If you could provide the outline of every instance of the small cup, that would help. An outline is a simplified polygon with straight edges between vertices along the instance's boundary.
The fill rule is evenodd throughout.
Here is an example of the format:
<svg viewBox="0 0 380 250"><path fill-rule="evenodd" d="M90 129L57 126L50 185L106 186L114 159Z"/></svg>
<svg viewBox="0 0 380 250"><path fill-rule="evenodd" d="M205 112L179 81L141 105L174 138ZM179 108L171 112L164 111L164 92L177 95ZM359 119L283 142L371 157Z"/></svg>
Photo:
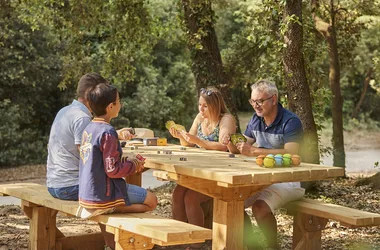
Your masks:
<svg viewBox="0 0 380 250"><path fill-rule="evenodd" d="M267 156L264 155L260 155L256 157L256 164L260 166L261 168L263 166L263 162L265 157Z"/></svg>
<svg viewBox="0 0 380 250"><path fill-rule="evenodd" d="M284 167L288 167L291 166L292 162L292 158L291 154L284 154L283 157L283 165Z"/></svg>
<svg viewBox="0 0 380 250"><path fill-rule="evenodd" d="M299 155L292 155L292 165L295 166L299 166L301 162L301 159Z"/></svg>
<svg viewBox="0 0 380 250"><path fill-rule="evenodd" d="M281 167L283 164L283 156L281 154L277 154L274 156L275 162L275 166L277 167Z"/></svg>

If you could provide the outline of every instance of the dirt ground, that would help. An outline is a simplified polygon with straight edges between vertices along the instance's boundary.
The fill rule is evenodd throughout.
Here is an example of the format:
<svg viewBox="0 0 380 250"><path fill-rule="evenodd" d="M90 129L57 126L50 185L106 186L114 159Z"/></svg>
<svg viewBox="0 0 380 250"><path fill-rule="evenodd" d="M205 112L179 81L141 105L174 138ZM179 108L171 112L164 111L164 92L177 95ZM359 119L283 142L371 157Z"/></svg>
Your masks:
<svg viewBox="0 0 380 250"><path fill-rule="evenodd" d="M323 181L317 193L306 196L325 200L329 202L376 213L380 213L379 190L374 190L369 186L364 186L358 187L354 186L355 179L349 179L330 181ZM329 250L380 250L380 231L378 227L363 228L357 229L350 229L342 225L338 222L330 221L323 232L322 241L322 249ZM9 206L0 206L0 250L22 250L27 249L28 243L28 218L24 215L19 206L7 205ZM71 235L95 232L99 231L97 224L85 220L63 216L58 213L57 222L58 228L67 236ZM291 249L292 235L292 217L288 215L285 210L280 210L277 214L279 237L281 246L283 250ZM154 213L167 217L171 217L171 201L170 197L173 186L172 184L168 184L153 191L159 196L159 204L157 209ZM265 242L260 231L256 226L254 219L252 219L255 234L252 236L258 239L259 244L265 247ZM210 241L203 246L202 250L212 250ZM184 249L182 245L164 249ZM31 168L43 169L43 166L28 166ZM159 246L154 249L162 249ZM250 209L247 213L251 214ZM0 170L0 175L3 176Z"/></svg>
<svg viewBox="0 0 380 250"><path fill-rule="evenodd" d="M309 197L325 200L329 202L376 213L380 213L379 190L375 190L370 186L364 186L356 187L354 184L357 179L353 178L339 180L320 182L320 187L316 193L306 195ZM380 231L378 227L363 228L357 229L350 229L342 225L338 222L330 221L323 232L322 241L322 249L329 250L380 250ZM19 206L8 205L6 206L0 206L0 250L23 250L28 248L28 218L24 215ZM33 166L24 166L16 168L4 168L0 169L0 183L27 182L32 182L45 184L46 167L42 165L35 165ZM99 232L98 225L92 222L71 217L66 217L58 214L57 221L57 226L66 236L85 233ZM345 143L350 150L380 149L380 132L364 133L355 136L346 136L347 139ZM276 216L278 223L279 238L282 249L286 250L291 249L292 235L292 217L286 214L286 210L279 210ZM159 199L159 204L154 213L162 216L171 217L171 194L173 186L171 183L154 190ZM251 219L256 233L252 236L258 239L259 244L265 247L265 242L260 231L256 226L254 219ZM203 246L202 250L209 250L211 243L209 242ZM183 246L176 246L165 249L183 249ZM157 247L154 249L163 249Z"/></svg>

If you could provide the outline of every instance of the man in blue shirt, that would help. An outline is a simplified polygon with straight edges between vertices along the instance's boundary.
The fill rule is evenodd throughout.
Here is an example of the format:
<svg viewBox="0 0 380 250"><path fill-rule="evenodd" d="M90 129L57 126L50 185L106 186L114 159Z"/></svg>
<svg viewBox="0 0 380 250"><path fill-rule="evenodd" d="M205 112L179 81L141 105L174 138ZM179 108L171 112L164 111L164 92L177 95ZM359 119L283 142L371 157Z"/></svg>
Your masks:
<svg viewBox="0 0 380 250"><path fill-rule="evenodd" d="M247 143L238 143L235 147L232 143L228 143L229 150L234 153L239 153L249 156L254 156L272 154L297 154L303 137L303 131L301 121L295 114L284 108L278 101L278 90L275 84L267 80L260 80L251 86L251 98L249 101L255 111L255 113L248 124L244 135L247 139ZM279 249L277 241L277 222L274 214L274 210L293 200L300 199L304 194L304 189L300 187L300 182L293 182L291 183L280 183L274 184L249 198L245 202L245 207L252 206L252 211L258 224L267 240L269 249Z"/></svg>

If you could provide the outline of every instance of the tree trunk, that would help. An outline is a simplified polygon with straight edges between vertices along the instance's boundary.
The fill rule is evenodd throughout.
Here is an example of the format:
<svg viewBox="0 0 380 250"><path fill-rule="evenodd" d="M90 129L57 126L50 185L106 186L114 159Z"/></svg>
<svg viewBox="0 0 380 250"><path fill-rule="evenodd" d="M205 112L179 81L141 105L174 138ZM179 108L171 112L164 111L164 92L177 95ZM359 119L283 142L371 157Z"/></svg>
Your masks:
<svg viewBox="0 0 380 250"><path fill-rule="evenodd" d="M371 79L372 79L372 75L374 71L373 68L370 68L367 72L363 84L363 89L360 98L353 111L351 117L356 119L359 112L361 106L364 100L369 84Z"/></svg>
<svg viewBox="0 0 380 250"><path fill-rule="evenodd" d="M371 185L373 189L378 190L380 190L380 172L379 172L374 175L370 177L359 179L360 180L356 181L355 186L370 185Z"/></svg>
<svg viewBox="0 0 380 250"><path fill-rule="evenodd" d="M197 89L213 85L217 87L221 92L223 96L227 106L231 113L236 118L238 130L240 128L238 119L236 106L232 98L230 88L233 82L231 75L225 72L221 57L216 34L214 27L214 13L211 4L212 0L182 0L184 11L184 20L186 25L188 38L188 46L191 53L192 61L192 70L195 76Z"/></svg>
<svg viewBox="0 0 380 250"><path fill-rule="evenodd" d="M329 82L330 88L332 92L332 110L333 132L332 138L333 152L333 165L345 168L345 153L344 148L343 125L343 116L342 112L343 100L341 95L340 86L340 70L338 49L335 26L335 15L336 11L334 8L334 1L330 0L330 14L331 20L330 24L325 22L320 18L316 14L318 2L317 0L312 0L312 13L316 28L324 37L327 43L329 52Z"/></svg>
<svg viewBox="0 0 380 250"><path fill-rule="evenodd" d="M287 45L284 50L283 59L285 78L287 89L289 108L299 116L302 122L304 133L304 144L301 148L302 161L310 163L320 163L317 131L313 115L310 93L310 89L307 80L303 55L303 38L302 17L302 0L287 0L285 7L285 14L284 18L286 23L288 18L293 17L298 18L299 23L292 21L289 22L288 29L284 37L285 44Z"/></svg>

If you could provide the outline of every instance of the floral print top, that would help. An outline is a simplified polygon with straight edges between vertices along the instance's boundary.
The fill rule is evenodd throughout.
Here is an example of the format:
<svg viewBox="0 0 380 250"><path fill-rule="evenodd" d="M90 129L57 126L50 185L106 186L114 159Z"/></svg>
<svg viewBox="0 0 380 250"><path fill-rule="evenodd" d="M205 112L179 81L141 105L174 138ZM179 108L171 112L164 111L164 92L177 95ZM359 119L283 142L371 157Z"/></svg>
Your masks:
<svg viewBox="0 0 380 250"><path fill-rule="evenodd" d="M208 135L204 135L202 131L201 124L200 122L198 125L197 135L200 139L210 141L218 142L219 140L219 122L217 125L214 130L213 132Z"/></svg>

